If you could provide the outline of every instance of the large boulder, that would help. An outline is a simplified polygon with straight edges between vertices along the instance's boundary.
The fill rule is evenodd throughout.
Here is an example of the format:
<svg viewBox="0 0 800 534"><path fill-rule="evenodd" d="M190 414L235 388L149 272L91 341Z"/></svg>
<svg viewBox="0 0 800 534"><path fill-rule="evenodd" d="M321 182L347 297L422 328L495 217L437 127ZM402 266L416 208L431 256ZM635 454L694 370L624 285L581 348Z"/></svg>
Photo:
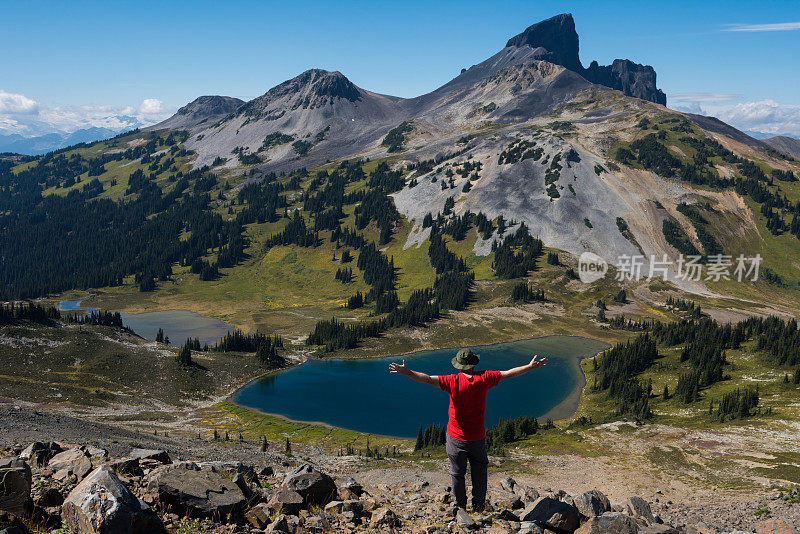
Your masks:
<svg viewBox="0 0 800 534"><path fill-rule="evenodd" d="M609 499L601 491L593 490L584 493L574 498L574 504L581 514L588 518L595 517L611 510L611 505Z"/></svg>
<svg viewBox="0 0 800 534"><path fill-rule="evenodd" d="M68 534L155 534L165 532L164 526L154 512L144 503L134 496L108 467L103 466L95 470L73 489L62 506L62 519Z"/></svg>
<svg viewBox="0 0 800 534"><path fill-rule="evenodd" d="M575 534L638 534L639 530L647 525L644 520L626 515L619 512L608 512L591 518L575 531Z"/></svg>
<svg viewBox="0 0 800 534"><path fill-rule="evenodd" d="M196 464L189 462L180 462L155 469L145 479L147 491L162 506L176 514L204 517L222 517L242 511L246 503L246 499L241 490L233 481L211 470L201 470Z"/></svg>
<svg viewBox="0 0 800 534"><path fill-rule="evenodd" d="M24 460L17 458L4 458L0 460L0 510L16 515L22 515L25 510L30 499L31 493L32 476L30 468Z"/></svg>
<svg viewBox="0 0 800 534"><path fill-rule="evenodd" d="M57 478L63 478L63 475L74 474L79 480L87 475L92 469L91 459L83 447L75 447L64 451L57 454L50 459L47 465L56 475Z"/></svg>
<svg viewBox="0 0 800 534"><path fill-rule="evenodd" d="M553 529L563 531L574 531L580 524L580 514L577 508L562 501L547 497L541 497L535 501L532 505L524 510L520 515L521 521L534 521Z"/></svg>
<svg viewBox="0 0 800 534"><path fill-rule="evenodd" d="M338 490L334 481L330 476L315 469L310 464L304 464L289 472L285 477L283 483L283 487L296 492L302 496L306 505L318 505L323 506L337 497Z"/></svg>

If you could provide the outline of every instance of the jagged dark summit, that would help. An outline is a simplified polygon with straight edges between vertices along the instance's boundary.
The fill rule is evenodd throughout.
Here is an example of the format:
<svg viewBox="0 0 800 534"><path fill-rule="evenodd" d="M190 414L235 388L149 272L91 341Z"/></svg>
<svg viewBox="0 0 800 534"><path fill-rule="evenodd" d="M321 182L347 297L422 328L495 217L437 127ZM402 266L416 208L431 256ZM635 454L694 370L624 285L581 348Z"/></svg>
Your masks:
<svg viewBox="0 0 800 534"><path fill-rule="evenodd" d="M575 28L574 20L571 14L561 14L533 25L508 41L506 47L530 47L537 51L539 58L565 67L584 76L588 81L622 91L626 95L666 105L666 95L656 87L656 72L651 66L638 64L626 59L615 59L612 65L602 66L596 61L592 61L588 69L583 67L579 57L579 38Z"/></svg>

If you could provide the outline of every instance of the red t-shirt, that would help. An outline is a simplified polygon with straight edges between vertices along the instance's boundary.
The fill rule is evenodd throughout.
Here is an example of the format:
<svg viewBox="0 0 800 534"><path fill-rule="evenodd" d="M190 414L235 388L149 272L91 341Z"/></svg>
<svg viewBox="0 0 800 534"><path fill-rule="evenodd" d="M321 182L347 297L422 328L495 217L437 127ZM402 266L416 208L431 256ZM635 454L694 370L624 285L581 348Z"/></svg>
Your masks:
<svg viewBox="0 0 800 534"><path fill-rule="evenodd" d="M453 438L460 441L478 441L485 437L484 421L486 398L489 389L497 385L501 377L501 371L478 371L471 375L462 373L438 376L439 387L450 394L449 417L447 428L447 433Z"/></svg>

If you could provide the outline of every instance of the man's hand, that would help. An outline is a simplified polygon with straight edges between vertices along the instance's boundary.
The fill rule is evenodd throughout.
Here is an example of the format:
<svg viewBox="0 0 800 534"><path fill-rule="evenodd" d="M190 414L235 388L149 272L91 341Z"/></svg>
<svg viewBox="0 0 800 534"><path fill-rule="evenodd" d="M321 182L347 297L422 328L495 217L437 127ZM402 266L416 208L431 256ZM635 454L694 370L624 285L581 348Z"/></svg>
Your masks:
<svg viewBox="0 0 800 534"><path fill-rule="evenodd" d="M516 377L526 373L530 371L544 366L548 363L548 359L545 357L541 358L537 355L535 355L528 364L513 368L506 371L501 371L501 375L500 380Z"/></svg>
<svg viewBox="0 0 800 534"><path fill-rule="evenodd" d="M405 360L403 360L401 365L394 362L389 364L389 372L393 374L395 373L400 374L406 375L410 375L410 369L406 365Z"/></svg>
<svg viewBox="0 0 800 534"><path fill-rule="evenodd" d="M403 360L401 365L393 362L389 364L389 372L393 374L399 374L407 376L416 381L438 387L439 385L438 380L438 376L430 376L424 373L411 370L410 368L406 366L405 360Z"/></svg>
<svg viewBox="0 0 800 534"><path fill-rule="evenodd" d="M534 356L530 362L529 365L532 369L540 368L548 364L548 358L544 357L540 359L538 355L534 355Z"/></svg>

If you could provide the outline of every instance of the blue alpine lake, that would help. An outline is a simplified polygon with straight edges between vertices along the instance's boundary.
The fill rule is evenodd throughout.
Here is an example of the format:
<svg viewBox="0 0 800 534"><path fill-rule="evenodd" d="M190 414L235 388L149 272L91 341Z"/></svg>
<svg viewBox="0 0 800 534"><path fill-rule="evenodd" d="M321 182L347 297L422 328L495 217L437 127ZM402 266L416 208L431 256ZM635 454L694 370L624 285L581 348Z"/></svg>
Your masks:
<svg viewBox="0 0 800 534"><path fill-rule="evenodd" d="M449 362L459 348L424 351L405 355L372 359L311 359L300 365L278 374L256 379L235 392L230 399L239 405L297 421L318 422L342 428L381 435L401 437L415 437L420 426L432 423L446 423L449 398L447 394L437 388L412 381L408 377L388 373L388 363L405 359L410 368L433 375L457 373ZM516 378L505 380L489 391L486 410L486 426L490 426L501 420L521 416L568 416L576 409L585 380L579 362L581 358L592 356L609 347L607 343L587 338L568 336L550 336L540 338L475 347L470 347L482 357L478 368L503 370L528 363L534 354L549 357L549 365Z"/></svg>
<svg viewBox="0 0 800 534"><path fill-rule="evenodd" d="M205 317L197 313L186 310L168 310L133 314L121 312L123 324L132 330L138 335L147 339L154 340L160 327L173 345L183 345L188 338L198 338L201 346L207 344L211 346L228 332L234 330L235 326L214 318ZM97 311L97 308L85 308L81 306L83 299L67 300L59 302L59 311L65 311L86 312Z"/></svg>

